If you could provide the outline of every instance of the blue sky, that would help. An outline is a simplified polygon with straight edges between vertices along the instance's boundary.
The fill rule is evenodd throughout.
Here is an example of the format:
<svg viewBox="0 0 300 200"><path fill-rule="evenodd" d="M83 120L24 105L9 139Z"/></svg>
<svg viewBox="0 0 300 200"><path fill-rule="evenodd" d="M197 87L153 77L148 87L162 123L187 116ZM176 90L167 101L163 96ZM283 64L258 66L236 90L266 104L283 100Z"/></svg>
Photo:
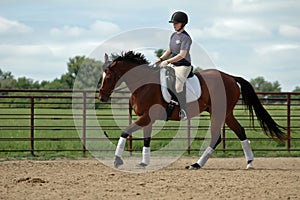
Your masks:
<svg viewBox="0 0 300 200"><path fill-rule="evenodd" d="M201 1L160 1L156 0L148 1L122 1L76 0L70 1L58 0L48 1L26 0L22 1L12 0L1 0L0 5L0 68L5 71L10 71L17 77L24 76L37 80L53 80L66 72L68 59L77 55L88 55L97 47L112 37L132 30L152 27L173 30L168 21L172 13L177 10L182 10L189 14L190 21L186 28L192 37L194 44L203 47L219 69L228 73L241 76L249 80L262 75L267 81L279 81L283 91L292 91L296 86L300 86L300 1L294 0L223 0ZM168 41L165 41L160 48L166 48ZM119 50L131 50L125 48ZM100 60L103 55L99 55ZM205 66L199 66L205 69Z"/></svg>

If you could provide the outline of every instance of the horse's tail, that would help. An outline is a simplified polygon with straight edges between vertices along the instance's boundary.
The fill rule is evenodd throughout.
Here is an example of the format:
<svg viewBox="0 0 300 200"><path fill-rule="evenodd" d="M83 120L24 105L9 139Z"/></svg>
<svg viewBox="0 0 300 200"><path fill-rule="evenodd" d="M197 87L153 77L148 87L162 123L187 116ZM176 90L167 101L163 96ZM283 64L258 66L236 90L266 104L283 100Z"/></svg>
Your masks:
<svg viewBox="0 0 300 200"><path fill-rule="evenodd" d="M274 139L278 139L281 141L288 139L285 133L284 134L285 128L279 125L275 122L267 111L263 106L260 101L254 89L250 83L244 79L240 77L233 77L240 85L243 102L248 110L249 110L250 115L250 119L252 123L252 127L254 127L253 110L254 109L257 118L260 123L260 125L266 135Z"/></svg>

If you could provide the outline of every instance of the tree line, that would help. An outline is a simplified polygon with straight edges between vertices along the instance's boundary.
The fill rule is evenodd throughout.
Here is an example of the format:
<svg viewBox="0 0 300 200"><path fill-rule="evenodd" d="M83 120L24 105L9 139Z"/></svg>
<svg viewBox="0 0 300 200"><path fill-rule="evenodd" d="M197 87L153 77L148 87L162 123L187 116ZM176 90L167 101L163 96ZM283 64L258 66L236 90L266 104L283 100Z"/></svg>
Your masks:
<svg viewBox="0 0 300 200"><path fill-rule="evenodd" d="M103 63L90 58L86 58L85 56L77 56L68 59L70 60L67 63L67 72L61 75L60 78L56 78L51 81L42 80L44 81L36 81L30 78L24 77L15 78L12 72L4 71L0 69L0 88L15 89L73 89L76 78L83 82L81 86L77 84L77 87L84 89L84 85L91 88L95 81L99 79L101 66L103 65ZM78 76L79 71L86 71L85 76L80 78Z"/></svg>
<svg viewBox="0 0 300 200"><path fill-rule="evenodd" d="M73 89L75 81L76 79L76 89L94 89L95 87L100 88L99 82L100 84L101 69L103 62L99 61L83 56L76 56L69 59L67 63L67 72L58 77L51 81L42 80L44 81L36 81L30 78L24 77L15 78L12 72L4 71L0 69L0 88L17 89ZM281 87L279 81L271 82L266 80L261 76L250 80L250 82L254 88L258 92L281 92ZM154 53L158 56L163 53L163 50L159 50ZM300 86L298 86L291 92L300 92Z"/></svg>

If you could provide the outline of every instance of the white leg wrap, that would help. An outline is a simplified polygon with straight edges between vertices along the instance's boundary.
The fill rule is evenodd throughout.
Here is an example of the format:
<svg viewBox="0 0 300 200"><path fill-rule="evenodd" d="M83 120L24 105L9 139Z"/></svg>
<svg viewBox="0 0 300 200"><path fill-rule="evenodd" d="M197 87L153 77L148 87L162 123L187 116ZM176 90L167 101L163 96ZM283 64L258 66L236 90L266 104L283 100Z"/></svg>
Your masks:
<svg viewBox="0 0 300 200"><path fill-rule="evenodd" d="M210 147L207 147L205 151L203 153L199 160L196 162L202 167L203 167L212 153L213 153L214 150L209 146Z"/></svg>
<svg viewBox="0 0 300 200"><path fill-rule="evenodd" d="M250 145L250 141L247 139L243 141L241 141L241 143L242 147L247 161L250 161L254 159L253 153Z"/></svg>
<svg viewBox="0 0 300 200"><path fill-rule="evenodd" d="M120 137L120 139L119 139L115 153L116 156L121 157L122 157L122 153L123 154L126 142L126 138Z"/></svg>
<svg viewBox="0 0 300 200"><path fill-rule="evenodd" d="M142 154L142 163L149 165L150 163L150 154L151 150L150 152L150 147L143 147Z"/></svg>

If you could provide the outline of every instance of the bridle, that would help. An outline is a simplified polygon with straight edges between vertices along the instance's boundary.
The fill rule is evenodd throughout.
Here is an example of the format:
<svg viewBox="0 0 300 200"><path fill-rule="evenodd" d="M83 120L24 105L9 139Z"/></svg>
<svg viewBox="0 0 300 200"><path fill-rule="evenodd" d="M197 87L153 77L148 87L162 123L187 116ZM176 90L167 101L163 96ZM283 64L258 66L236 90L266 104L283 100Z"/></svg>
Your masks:
<svg viewBox="0 0 300 200"><path fill-rule="evenodd" d="M107 69L115 75L114 77L116 77L113 79L120 79L121 77L121 76L115 69L110 66L112 65L110 65L105 69ZM116 63L118 62L117 60Z"/></svg>
<svg viewBox="0 0 300 200"><path fill-rule="evenodd" d="M109 64L109 66L104 70L108 70L109 71L113 74L114 74L113 82L117 83L118 80L122 77L115 69L111 67L111 64ZM110 90L112 91L105 95L110 96L114 91L118 91L123 89L127 87L122 88L117 90ZM102 92L104 95L104 92L102 88L102 87L101 85L100 92ZM118 62L117 60L116 63Z"/></svg>

